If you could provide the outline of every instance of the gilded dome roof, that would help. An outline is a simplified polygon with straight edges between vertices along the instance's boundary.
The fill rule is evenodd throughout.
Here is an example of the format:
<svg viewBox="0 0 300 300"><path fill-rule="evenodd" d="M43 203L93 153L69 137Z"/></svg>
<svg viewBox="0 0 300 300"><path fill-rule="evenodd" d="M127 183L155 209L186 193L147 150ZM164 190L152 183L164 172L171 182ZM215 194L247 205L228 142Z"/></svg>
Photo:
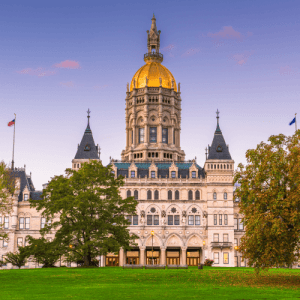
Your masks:
<svg viewBox="0 0 300 300"><path fill-rule="evenodd" d="M146 61L146 64L139 69L135 74L132 79L130 87L130 91L132 91L134 87L134 79L135 81L135 87L138 88L142 88L146 86L146 76L148 80L148 87L159 87L160 85L160 77L162 80L162 87L171 89L172 85L172 80L174 80L174 89L177 93L177 87L175 79L171 72L164 66L158 61L152 60L153 59Z"/></svg>

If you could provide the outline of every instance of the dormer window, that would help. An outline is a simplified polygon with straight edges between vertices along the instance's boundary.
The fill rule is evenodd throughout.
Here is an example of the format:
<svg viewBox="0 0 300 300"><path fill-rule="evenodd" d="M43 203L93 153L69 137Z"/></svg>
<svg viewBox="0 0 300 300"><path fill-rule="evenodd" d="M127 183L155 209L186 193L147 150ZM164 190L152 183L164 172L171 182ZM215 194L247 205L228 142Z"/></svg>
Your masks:
<svg viewBox="0 0 300 300"><path fill-rule="evenodd" d="M84 148L84 151L90 151L91 149L90 145L88 144L86 144Z"/></svg>
<svg viewBox="0 0 300 300"><path fill-rule="evenodd" d="M176 171L171 171L171 178L176 178Z"/></svg>
<svg viewBox="0 0 300 300"><path fill-rule="evenodd" d="M222 152L222 147L219 145L218 144L216 151L218 152Z"/></svg>
<svg viewBox="0 0 300 300"><path fill-rule="evenodd" d="M155 178L155 171L151 171L151 178Z"/></svg>
<svg viewBox="0 0 300 300"><path fill-rule="evenodd" d="M135 178L135 171L131 171L131 178Z"/></svg>
<svg viewBox="0 0 300 300"><path fill-rule="evenodd" d="M196 178L196 171L192 171L192 178Z"/></svg>
<svg viewBox="0 0 300 300"><path fill-rule="evenodd" d="M24 201L28 201L29 195L28 194L24 194Z"/></svg>

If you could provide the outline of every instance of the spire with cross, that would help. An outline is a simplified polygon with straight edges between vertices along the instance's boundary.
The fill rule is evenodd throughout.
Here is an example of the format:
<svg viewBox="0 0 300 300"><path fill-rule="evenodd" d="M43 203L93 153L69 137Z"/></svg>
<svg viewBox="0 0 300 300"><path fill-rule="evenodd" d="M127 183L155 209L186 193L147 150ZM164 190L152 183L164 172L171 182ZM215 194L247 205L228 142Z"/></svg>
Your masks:
<svg viewBox="0 0 300 300"><path fill-rule="evenodd" d="M88 112L88 117L87 115L88 121L88 127L89 125L89 120L91 111L88 109L87 114Z"/></svg>

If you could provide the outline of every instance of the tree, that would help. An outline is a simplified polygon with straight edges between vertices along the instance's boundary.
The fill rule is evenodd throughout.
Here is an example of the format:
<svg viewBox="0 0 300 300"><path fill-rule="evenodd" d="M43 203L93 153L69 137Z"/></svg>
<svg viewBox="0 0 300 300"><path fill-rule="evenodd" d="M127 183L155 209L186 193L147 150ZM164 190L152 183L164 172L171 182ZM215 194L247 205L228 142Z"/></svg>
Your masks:
<svg viewBox="0 0 300 300"><path fill-rule="evenodd" d="M53 229L57 230L55 236L56 243L65 246L65 252L71 252L77 259L81 258L84 262L84 266L89 266L98 255L102 255L108 252L117 252L122 246L126 251L132 245L137 237L130 234L127 227L129 223L125 217L126 214L135 214L137 202L132 196L124 199L120 196L119 189L124 183L121 177L115 178L110 166L104 167L99 161L91 161L93 162L83 164L81 169L77 171L69 169L66 170L66 176L57 176L53 178L44 191L42 195L43 199L38 201L31 201L32 206L37 208L48 219L54 219L59 214L59 220L55 220L48 226L41 230L42 234L48 233Z"/></svg>
<svg viewBox="0 0 300 300"><path fill-rule="evenodd" d="M7 253L6 256L5 261L6 263L10 263L14 266L17 266L19 269L26 264L29 255L27 251L26 247L19 247L19 251L14 253L12 252Z"/></svg>
<svg viewBox="0 0 300 300"><path fill-rule="evenodd" d="M44 268L53 267L63 253L63 249L61 248L59 244L58 246L55 241L50 241L46 239L43 237L36 239L30 236L28 236L28 240L29 246L26 247L27 249L28 256L33 255L36 262L42 264Z"/></svg>
<svg viewBox="0 0 300 300"><path fill-rule="evenodd" d="M11 171L5 163L6 162L2 161L0 163L0 216L4 216L9 214L10 213L12 209L13 197L12 197L15 190L15 180L11 172ZM7 235L3 230L3 218L1 223L0 221L0 238L5 239L7 239Z"/></svg>
<svg viewBox="0 0 300 300"><path fill-rule="evenodd" d="M240 213L244 215L245 234L242 240L240 250L250 265L254 266L259 272L260 268L267 269L272 266L287 265L291 265L299 256L300 224L300 129L291 137L287 137L281 134L277 136L272 136L268 139L268 143L261 142L256 149L251 149L246 152L247 165L239 164L235 177L234 182L240 184L235 193L235 197L239 198Z"/></svg>

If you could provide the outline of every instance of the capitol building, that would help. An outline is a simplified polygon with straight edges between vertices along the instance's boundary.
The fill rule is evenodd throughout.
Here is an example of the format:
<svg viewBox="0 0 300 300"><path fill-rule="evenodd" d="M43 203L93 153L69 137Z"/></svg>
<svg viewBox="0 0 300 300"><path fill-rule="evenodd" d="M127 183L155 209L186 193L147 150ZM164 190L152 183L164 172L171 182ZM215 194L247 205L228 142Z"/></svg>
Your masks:
<svg viewBox="0 0 300 300"><path fill-rule="evenodd" d="M218 110L215 128L205 128L211 132L212 141L206 152L206 160L202 167L193 159L188 161L181 146L181 87L172 74L163 64L163 56L160 52L160 33L157 29L156 20L153 15L151 27L147 34L147 52L144 56L144 65L136 72L127 88L125 102L126 143L122 152L120 160L111 159L110 163L116 177L122 174L125 183L120 189L121 197L133 196L138 202L136 214L127 217L130 222L129 230L139 237L136 241L137 246L126 252L122 249L117 253L109 253L101 258L101 266L152 265L174 265L179 267L196 266L208 258L214 260L213 266L227 267L247 266L238 250L244 231L242 217L239 213L238 203L234 201L234 187L233 183L234 163L223 135ZM9 236L9 242L0 241L0 260L8 252L17 250L18 246L25 246L26 236L30 235L36 238L40 235L39 231L45 224L45 220L34 208L30 208L29 198L38 200L42 192L35 190L31 177L27 175L25 169L13 169L14 174L17 179L17 188L14 198L13 210L10 216L0 216L0 220ZM72 168L78 170L84 162L91 160L100 160L99 146L95 144L88 115L88 124L72 163ZM29 263L29 267L34 267L34 263Z"/></svg>

